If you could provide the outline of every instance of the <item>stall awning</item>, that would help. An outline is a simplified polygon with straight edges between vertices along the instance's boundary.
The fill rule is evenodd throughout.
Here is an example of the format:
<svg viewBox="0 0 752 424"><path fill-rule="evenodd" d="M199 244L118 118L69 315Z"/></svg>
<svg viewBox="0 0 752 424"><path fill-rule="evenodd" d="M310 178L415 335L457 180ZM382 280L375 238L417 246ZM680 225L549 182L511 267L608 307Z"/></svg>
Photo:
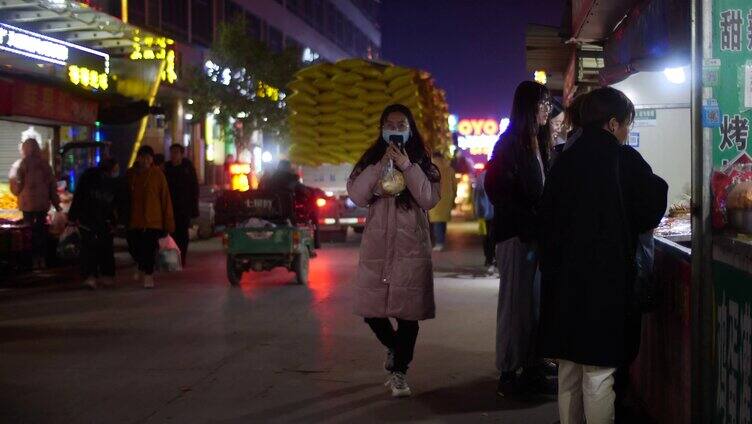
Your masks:
<svg viewBox="0 0 752 424"><path fill-rule="evenodd" d="M98 108L97 102L79 97L59 88L47 85L36 84L19 80L0 80L0 116L7 118L28 118L62 124L94 125L97 118Z"/></svg>
<svg viewBox="0 0 752 424"><path fill-rule="evenodd" d="M617 82L636 72L643 71L661 71L666 68L684 66L690 63L690 2L683 0L652 0L636 6L608 39L604 48L606 68L601 72L602 83L609 84Z"/></svg>
<svg viewBox="0 0 752 424"><path fill-rule="evenodd" d="M531 76L535 71L542 70L546 72L547 76L547 85L551 91L562 91L564 82L564 74L568 66L573 46L566 46L559 34L559 28L532 24L528 24L526 30L525 38L526 48L526 67Z"/></svg>
<svg viewBox="0 0 752 424"><path fill-rule="evenodd" d="M640 0L572 0L571 16L572 18L572 37L580 42L596 42L601 41L608 37L619 23Z"/></svg>
<svg viewBox="0 0 752 424"><path fill-rule="evenodd" d="M140 29L106 13L101 12L76 1L42 0L1 0L0 5L0 21L58 39L84 46L116 56L126 56L133 49L133 39L135 34L149 35Z"/></svg>

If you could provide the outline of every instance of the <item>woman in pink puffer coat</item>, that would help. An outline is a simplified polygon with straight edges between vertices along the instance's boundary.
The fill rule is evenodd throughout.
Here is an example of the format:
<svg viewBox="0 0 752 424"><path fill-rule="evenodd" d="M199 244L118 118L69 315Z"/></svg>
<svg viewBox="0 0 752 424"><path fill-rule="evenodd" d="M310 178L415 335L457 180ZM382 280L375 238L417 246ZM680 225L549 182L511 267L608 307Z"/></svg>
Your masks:
<svg viewBox="0 0 752 424"><path fill-rule="evenodd" d="M44 268L47 246L46 241L47 237L45 226L47 215L51 205L60 212L60 200L57 192L56 181L51 166L43 157L38 142L31 138L24 141L22 145L22 159L14 175L11 175L11 181L10 185L12 193L18 197L18 209L23 212L24 221L32 227L32 238L33 260L35 268Z"/></svg>
<svg viewBox="0 0 752 424"><path fill-rule="evenodd" d="M387 384L396 398L411 394L405 375L412 358L418 331L418 321L435 318L431 248L427 212L440 201L440 172L434 165L419 133L411 111L403 105L391 105L384 110L380 122L382 135L365 153L355 166L347 184L349 195L353 202L362 207L368 206L369 210L360 250L360 259L355 291L355 314L362 316L388 351L385 368L391 375ZM390 158L404 177L405 187L396 194L390 194L381 185L382 176ZM394 331L390 318L396 319L399 327Z"/></svg>

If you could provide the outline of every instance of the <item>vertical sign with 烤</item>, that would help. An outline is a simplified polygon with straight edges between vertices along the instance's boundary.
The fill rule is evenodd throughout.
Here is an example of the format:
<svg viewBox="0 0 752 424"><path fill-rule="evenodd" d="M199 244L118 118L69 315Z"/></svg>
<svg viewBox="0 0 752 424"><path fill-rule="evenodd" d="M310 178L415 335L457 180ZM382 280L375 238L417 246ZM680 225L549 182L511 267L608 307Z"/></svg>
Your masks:
<svg viewBox="0 0 752 424"><path fill-rule="evenodd" d="M708 66L704 66L704 82L707 87L712 87L714 98L717 102L720 125L713 129L713 164L716 168L737 160L742 156L752 154L750 143L750 126L752 122L752 3L748 0L714 0L713 5L713 56Z"/></svg>

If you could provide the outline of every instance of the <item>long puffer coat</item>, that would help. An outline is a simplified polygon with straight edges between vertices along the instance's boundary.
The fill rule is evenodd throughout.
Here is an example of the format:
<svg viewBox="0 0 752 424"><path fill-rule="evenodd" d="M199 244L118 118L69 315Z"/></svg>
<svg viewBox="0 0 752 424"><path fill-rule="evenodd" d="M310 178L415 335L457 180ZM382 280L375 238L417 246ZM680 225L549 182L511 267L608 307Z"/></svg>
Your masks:
<svg viewBox="0 0 752 424"><path fill-rule="evenodd" d="M356 297L354 311L358 315L365 317L388 317L409 320L422 320L435 318L435 309L429 225L426 211L434 207L440 199L440 183L429 181L422 169L416 164L411 165L404 173L407 187L415 201L407 208L397 206L395 197L390 196L374 197L386 160L367 167L358 175L351 177L347 185L350 197L355 204L362 207L369 206L369 211L361 244L359 264L355 292Z"/></svg>

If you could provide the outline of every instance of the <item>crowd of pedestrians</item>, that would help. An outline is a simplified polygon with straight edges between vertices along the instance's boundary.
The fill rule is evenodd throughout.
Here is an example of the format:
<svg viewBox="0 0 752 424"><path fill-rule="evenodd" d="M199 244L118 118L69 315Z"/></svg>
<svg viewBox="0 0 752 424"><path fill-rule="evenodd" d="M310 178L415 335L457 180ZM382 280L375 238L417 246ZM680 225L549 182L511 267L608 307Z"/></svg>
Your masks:
<svg viewBox="0 0 752 424"><path fill-rule="evenodd" d="M520 84L515 92L509 128L499 137L486 170L476 185L473 201L478 218L485 222L485 266L497 266L500 278L497 318L496 365L500 373L497 391L500 396L510 397L557 393L561 423L606 423L615 421L617 404L626 384L625 372L639 350L641 311L634 298L640 252L650 248L643 243L666 211L668 186L633 148L625 145L635 116L634 104L621 92L612 88L600 88L574 98L566 110L552 97L545 86L529 80ZM433 209L448 199L450 212L456 191L444 179L454 180L453 171L440 154L429 155L407 107L392 104L384 112L379 122L382 134L357 163L348 181L348 191L355 204L372 208L362 241L356 285L355 312L363 318L387 350L385 368L390 375L387 383L395 397L411 395L406 376L418 333L418 321L435 317L431 260L431 235L441 251L448 213L437 214ZM406 186L401 193L387 194L380 188L380 175L390 159L405 176ZM394 134L402 136L404 149L394 142ZM397 320L396 330L389 318Z"/></svg>
<svg viewBox="0 0 752 424"><path fill-rule="evenodd" d="M109 286L115 283L115 265L113 241L118 227L125 227L129 252L138 266L134 278L148 288L154 288L153 276L160 239L170 236L177 244L184 267L188 251L190 221L197 216L199 191L197 177L192 163L184 157L184 147L177 144L170 147L170 161L158 167L152 147L143 146L138 150L135 164L122 176L117 162L111 158L103 158L96 167L88 169L80 176L67 217L69 225L75 227L80 241L81 273L85 286L94 289L100 284ZM11 189L19 198L19 206L24 213L24 219L32 226L34 259L35 264L42 263L47 252L45 243L48 238L45 226L50 205L61 211L54 175L48 163L41 156L38 141L29 138L22 145L22 158L11 170Z"/></svg>

